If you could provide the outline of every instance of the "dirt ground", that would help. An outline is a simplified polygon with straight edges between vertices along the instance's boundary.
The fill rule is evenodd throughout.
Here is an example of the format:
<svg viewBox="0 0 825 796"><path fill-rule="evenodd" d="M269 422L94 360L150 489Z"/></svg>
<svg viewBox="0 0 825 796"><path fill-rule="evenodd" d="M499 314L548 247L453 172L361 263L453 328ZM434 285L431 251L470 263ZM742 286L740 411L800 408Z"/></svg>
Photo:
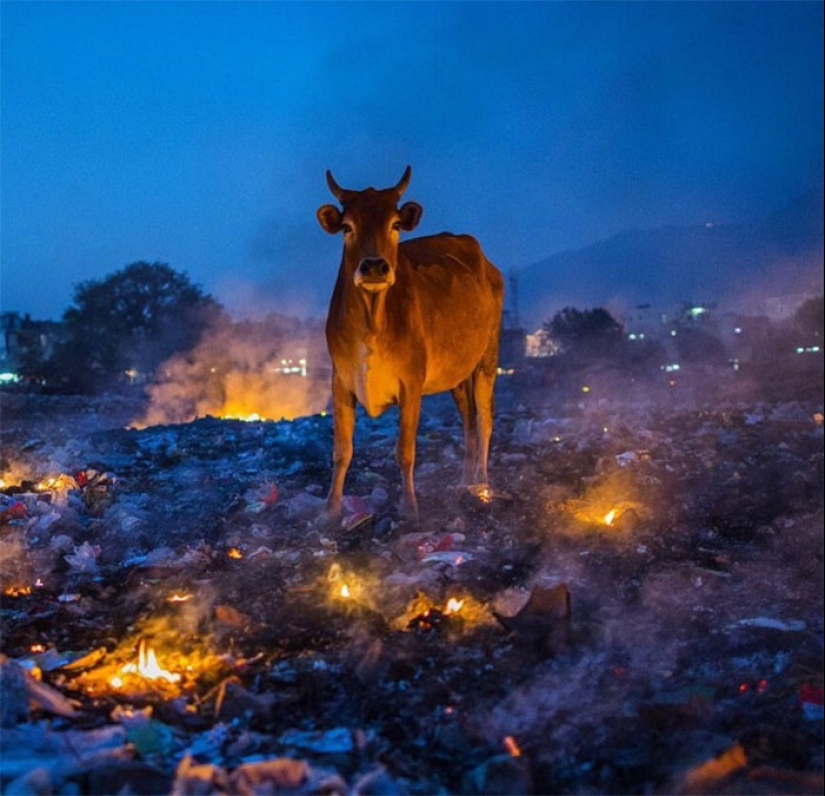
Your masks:
<svg viewBox="0 0 825 796"><path fill-rule="evenodd" d="M553 389L524 388L500 379L489 490L456 488L462 446L460 422L448 398L428 399L422 414L416 473L422 516L418 525L399 521L394 415L359 420L342 527L325 529L315 522L330 476L331 418L319 414L289 422L245 422L207 418L183 425L128 429L141 408L136 397L86 399L2 394L0 525L3 673L0 784L6 793L822 793L823 783L823 410L821 389L804 381L757 391L726 376L712 389L702 374L677 385L637 384L614 375L591 374ZM122 670L151 648L171 679L156 679Z"/></svg>

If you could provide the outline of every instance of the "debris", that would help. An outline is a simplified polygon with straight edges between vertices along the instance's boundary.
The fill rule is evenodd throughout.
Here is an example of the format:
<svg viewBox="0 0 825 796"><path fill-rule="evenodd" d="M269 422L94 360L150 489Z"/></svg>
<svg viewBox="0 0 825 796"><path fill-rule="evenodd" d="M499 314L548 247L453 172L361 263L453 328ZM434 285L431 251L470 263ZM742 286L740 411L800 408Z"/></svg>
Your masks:
<svg viewBox="0 0 825 796"><path fill-rule="evenodd" d="M563 643L569 638L571 614L571 601L570 594L565 583L554 586L534 588L525 604L515 615L507 616L493 612L496 619L520 641L534 644L548 652L555 651L559 644Z"/></svg>
<svg viewBox="0 0 825 796"><path fill-rule="evenodd" d="M78 714L76 703L68 699L60 692L37 680L18 662L0 654L0 717L0 726L8 727L24 721L28 716L29 702L49 713L67 718L75 718ZM26 702L24 707L23 694Z"/></svg>
<svg viewBox="0 0 825 796"><path fill-rule="evenodd" d="M805 630L807 626L806 622L801 620L795 620L785 621L767 617L756 617L754 618L747 618L738 620L734 625L739 627L760 628L788 632L800 632Z"/></svg>
<svg viewBox="0 0 825 796"><path fill-rule="evenodd" d="M821 687L817 688L808 684L804 684L799 688L798 695L799 702L801 706L804 718L810 721L823 721L823 690Z"/></svg>
<svg viewBox="0 0 825 796"><path fill-rule="evenodd" d="M671 387L663 402L621 380L613 397L603 383L582 402L578 378L570 403L561 389L510 393L512 382L501 378L490 468L494 491L444 488L461 476L463 430L450 396L436 396L421 417L417 477L421 517L413 532L396 514L395 427L385 416L361 425L341 528L316 525L330 480L331 417L305 417L286 423L248 423L210 418L162 428L127 429L130 418L102 427L109 405L101 399L0 394L3 416L0 505L1 600L0 789L4 792L302 793L567 793L689 791L679 772L697 792L819 792L822 726L822 427L812 420L822 400L780 402L744 396L703 401Z"/></svg>

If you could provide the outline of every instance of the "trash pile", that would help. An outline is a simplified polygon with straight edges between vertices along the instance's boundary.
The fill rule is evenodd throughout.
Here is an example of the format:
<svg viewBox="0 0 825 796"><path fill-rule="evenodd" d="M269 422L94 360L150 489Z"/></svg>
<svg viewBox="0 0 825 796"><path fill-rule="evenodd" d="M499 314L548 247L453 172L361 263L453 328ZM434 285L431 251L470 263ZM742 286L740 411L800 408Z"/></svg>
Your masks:
<svg viewBox="0 0 825 796"><path fill-rule="evenodd" d="M823 788L823 409L821 397L665 394L641 386L568 394L515 388L500 379L489 488L458 488L463 432L449 397L427 398L421 415L416 473L422 520L413 526L397 515L401 484L394 458L397 415L359 419L341 526L329 529L316 522L329 483L333 421L323 414L275 423L204 418L182 425L127 428L140 411L128 402L4 395L0 477L0 788L7 793L335 794L528 793L821 793Z"/></svg>

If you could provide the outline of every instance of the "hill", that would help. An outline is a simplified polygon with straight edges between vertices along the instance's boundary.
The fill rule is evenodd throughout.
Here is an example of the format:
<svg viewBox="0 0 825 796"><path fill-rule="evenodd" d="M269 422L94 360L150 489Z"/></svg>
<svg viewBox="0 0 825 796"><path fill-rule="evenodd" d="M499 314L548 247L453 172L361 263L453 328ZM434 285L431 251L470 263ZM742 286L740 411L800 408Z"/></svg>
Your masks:
<svg viewBox="0 0 825 796"><path fill-rule="evenodd" d="M581 249L560 252L518 271L520 315L527 330L537 328L563 306L591 307L605 306L615 313L645 302L664 308L684 302L718 302L727 308L760 313L765 297L790 294L821 293L823 289L823 189L809 191L765 218L745 223L677 226L625 231Z"/></svg>

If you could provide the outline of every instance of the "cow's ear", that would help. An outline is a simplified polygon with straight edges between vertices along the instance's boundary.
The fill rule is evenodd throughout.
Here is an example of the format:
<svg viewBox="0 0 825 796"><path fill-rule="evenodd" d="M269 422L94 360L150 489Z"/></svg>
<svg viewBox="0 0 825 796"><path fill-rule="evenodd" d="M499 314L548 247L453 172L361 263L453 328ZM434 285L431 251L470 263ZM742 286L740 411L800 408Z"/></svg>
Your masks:
<svg viewBox="0 0 825 796"><path fill-rule="evenodd" d="M419 222L423 213L423 207L419 204L415 202L406 202L399 210L399 218L402 230L410 231L415 229Z"/></svg>
<svg viewBox="0 0 825 796"><path fill-rule="evenodd" d="M321 227L327 232L331 234L337 234L342 228L342 215L338 207L331 204L325 204L318 209L316 215Z"/></svg>

